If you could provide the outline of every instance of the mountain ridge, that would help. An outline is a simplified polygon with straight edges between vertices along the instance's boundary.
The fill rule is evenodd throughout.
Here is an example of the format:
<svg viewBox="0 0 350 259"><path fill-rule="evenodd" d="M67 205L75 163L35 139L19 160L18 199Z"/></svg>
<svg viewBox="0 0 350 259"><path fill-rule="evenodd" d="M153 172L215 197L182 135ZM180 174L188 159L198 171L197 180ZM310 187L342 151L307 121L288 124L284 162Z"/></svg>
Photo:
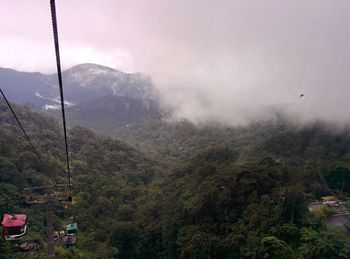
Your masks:
<svg viewBox="0 0 350 259"><path fill-rule="evenodd" d="M152 83L151 78L147 75L140 73L127 73L108 67L91 63L83 63L72 67L63 71L62 73L65 97L66 101L72 105L94 100L111 95L124 96L136 99L145 100L150 99L155 100L158 98L158 94ZM17 103L39 108L54 108L58 103L54 100L59 97L57 74L44 74L37 72L22 72L7 68L0 68L0 86L7 95L10 100Z"/></svg>

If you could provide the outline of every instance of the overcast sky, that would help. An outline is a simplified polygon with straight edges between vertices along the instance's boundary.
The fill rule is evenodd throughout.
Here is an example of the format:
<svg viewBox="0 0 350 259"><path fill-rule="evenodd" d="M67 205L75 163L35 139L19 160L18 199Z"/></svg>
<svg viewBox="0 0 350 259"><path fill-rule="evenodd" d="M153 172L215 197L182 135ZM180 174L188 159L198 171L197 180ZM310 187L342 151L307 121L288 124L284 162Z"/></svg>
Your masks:
<svg viewBox="0 0 350 259"><path fill-rule="evenodd" d="M232 124L239 124L265 115L271 107L281 107L304 121L317 118L339 123L350 123L350 86L350 1L346 0L241 0L126 0L60 0L56 2L63 68L68 68L78 63L93 62L129 72L140 71L151 75L155 84L163 96L163 101L176 109L177 116L199 122L211 120ZM49 0L2 0L0 11L0 66L26 71L55 72L55 64L49 4Z"/></svg>

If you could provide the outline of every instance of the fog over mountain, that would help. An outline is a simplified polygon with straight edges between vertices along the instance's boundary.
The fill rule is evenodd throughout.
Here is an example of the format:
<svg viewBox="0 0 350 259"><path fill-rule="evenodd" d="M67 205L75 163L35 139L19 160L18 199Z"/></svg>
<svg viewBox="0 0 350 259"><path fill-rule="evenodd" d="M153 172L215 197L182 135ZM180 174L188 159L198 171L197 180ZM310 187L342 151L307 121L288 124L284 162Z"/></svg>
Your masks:
<svg viewBox="0 0 350 259"><path fill-rule="evenodd" d="M146 102L152 99L157 99L157 93L153 86L149 76L139 73L126 73L107 67L95 64L80 64L64 71L62 75L64 83L65 102L68 107L83 103L100 99L107 96L113 96L126 97L139 100ZM0 67L0 85L10 100L19 103L46 109L60 109L60 100L58 87L57 74L48 74L21 72L10 69Z"/></svg>
<svg viewBox="0 0 350 259"><path fill-rule="evenodd" d="M305 122L320 119L343 125L350 122L350 104L348 100L350 76L347 70L350 65L350 1L303 0L233 1L177 1L173 0L129 1L105 1L97 3L93 1L60 1L57 6L63 67L67 68L79 63L92 62L131 72L139 71L149 75L161 94L163 105L175 109L174 118L185 118L198 123L212 121L231 125L244 124L251 120L271 118L276 110L282 110L295 120ZM54 72L55 68L49 7L47 1L5 1L0 11L0 33L2 41L0 48L0 66L13 68L25 71Z"/></svg>

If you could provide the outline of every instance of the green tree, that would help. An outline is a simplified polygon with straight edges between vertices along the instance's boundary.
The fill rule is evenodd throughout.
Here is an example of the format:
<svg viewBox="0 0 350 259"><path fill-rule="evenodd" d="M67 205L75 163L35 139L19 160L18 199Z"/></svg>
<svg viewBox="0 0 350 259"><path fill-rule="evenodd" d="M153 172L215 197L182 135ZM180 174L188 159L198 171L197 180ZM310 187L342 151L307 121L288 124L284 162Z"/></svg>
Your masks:
<svg viewBox="0 0 350 259"><path fill-rule="evenodd" d="M350 251L350 244L349 240L346 235L342 230L336 229L332 229L324 231L319 232L313 229L307 228L301 230L301 244L298 250L299 251L299 255L305 258L319 258L323 259L332 258L348 258Z"/></svg>
<svg viewBox="0 0 350 259"><path fill-rule="evenodd" d="M263 238L262 238L256 254L256 258L262 258L281 259L279 258L291 259L296 258L295 254L291 247L284 241L277 238L278 237L271 236L267 236Z"/></svg>

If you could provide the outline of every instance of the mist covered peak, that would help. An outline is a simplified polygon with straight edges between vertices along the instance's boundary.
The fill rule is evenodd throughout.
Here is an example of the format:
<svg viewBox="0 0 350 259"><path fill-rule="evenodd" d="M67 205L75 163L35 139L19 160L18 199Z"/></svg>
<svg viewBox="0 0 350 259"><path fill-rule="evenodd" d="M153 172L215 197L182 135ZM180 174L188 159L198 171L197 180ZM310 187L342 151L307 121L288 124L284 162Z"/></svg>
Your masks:
<svg viewBox="0 0 350 259"><path fill-rule="evenodd" d="M83 63L74 66L66 70L65 72L79 72L98 71L112 72L113 73L117 72L121 74L126 74L122 72L113 68L97 64L91 63Z"/></svg>
<svg viewBox="0 0 350 259"><path fill-rule="evenodd" d="M96 64L88 63L83 63L63 71L63 80L65 100L71 103L78 104L95 100L103 97L112 95L131 98L144 101L144 100L157 99L157 93L153 86L151 79L148 75L137 73L125 73L112 68ZM0 75L0 81L5 82L3 89L8 95L10 100L21 103L26 104L43 107L50 107L56 104L55 100L59 97L57 74L52 74L28 73L2 69Z"/></svg>

